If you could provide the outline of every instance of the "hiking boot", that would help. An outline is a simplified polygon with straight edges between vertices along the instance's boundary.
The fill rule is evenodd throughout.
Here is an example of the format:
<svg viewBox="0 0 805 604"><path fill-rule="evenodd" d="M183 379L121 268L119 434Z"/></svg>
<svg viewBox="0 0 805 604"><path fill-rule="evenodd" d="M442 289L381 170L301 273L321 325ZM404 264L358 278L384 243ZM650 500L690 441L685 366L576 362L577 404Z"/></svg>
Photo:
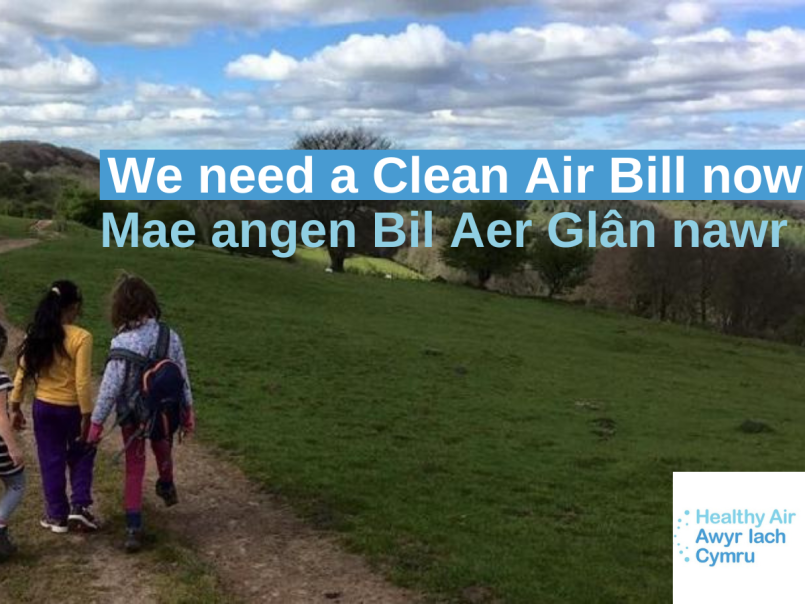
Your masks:
<svg viewBox="0 0 805 604"><path fill-rule="evenodd" d="M93 532L99 530L100 524L97 519L91 511L89 507L81 506L73 506L68 521L70 529L85 532Z"/></svg>
<svg viewBox="0 0 805 604"><path fill-rule="evenodd" d="M68 523L66 519L58 520L50 518L46 516L40 520L40 527L50 530L54 533L60 534L64 534L68 532L69 528Z"/></svg>
<svg viewBox="0 0 805 604"><path fill-rule="evenodd" d="M124 544L124 548L127 553L138 553L142 548L142 529L138 528L127 528L126 533L126 538Z"/></svg>
<svg viewBox="0 0 805 604"><path fill-rule="evenodd" d="M17 548L10 539L8 529L8 528L4 526L0 528L0 562L7 560L9 558L17 552Z"/></svg>
<svg viewBox="0 0 805 604"><path fill-rule="evenodd" d="M157 481L156 486L156 495L164 501L166 507L171 507L178 504L178 494L174 482L166 483Z"/></svg>

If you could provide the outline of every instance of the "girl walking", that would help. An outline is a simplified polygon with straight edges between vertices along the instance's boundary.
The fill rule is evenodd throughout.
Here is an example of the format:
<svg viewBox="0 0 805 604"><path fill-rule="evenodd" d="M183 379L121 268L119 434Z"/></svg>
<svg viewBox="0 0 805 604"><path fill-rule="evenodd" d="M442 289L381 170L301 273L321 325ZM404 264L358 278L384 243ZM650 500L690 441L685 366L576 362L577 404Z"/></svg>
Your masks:
<svg viewBox="0 0 805 604"><path fill-rule="evenodd" d="M22 411L22 403L29 388L34 388L33 416L35 437L41 472L46 512L40 523L42 527L57 533L66 533L70 528L94 531L99 526L91 510L93 473L95 449L86 443L92 409L91 379L92 335L74 324L81 312L82 296L78 287L70 281L55 281L40 302L19 351L17 372L12 393L12 423L18 429L24 427L26 421ZM71 499L67 495L67 477L68 473L71 487Z"/></svg>
<svg viewBox="0 0 805 604"><path fill-rule="evenodd" d="M169 507L179 502L173 472L173 439L176 429L183 434L191 433L195 426L191 390L182 343L178 335L160 322L161 310L154 290L141 278L124 275L116 285L112 295L111 320L117 334L113 340L94 412L88 440L92 444L99 442L105 421L114 409L117 413L117 421L121 428L125 448L125 477L124 496L127 530L124 548L129 552L140 551L142 544L142 515L143 485L146 466L146 440L150 440L158 471L156 493ZM159 390L160 371L167 381L161 381L162 394L176 400L176 413L162 414L154 426L144 431L141 418L134 412L131 402L143 397L143 385L152 375L155 387ZM175 380L171 381L168 365L175 370Z"/></svg>
<svg viewBox="0 0 805 604"><path fill-rule="evenodd" d="M21 502L24 494L26 482L22 449L19 445L13 432L7 409L8 395L13 385L11 380L4 370L0 366L0 479L4 486L5 490L0 502L0 561L4 561L16 552L16 548L10 540L8 529L8 523L13 513ZM8 342L7 335L2 325L0 325L0 358L2 358Z"/></svg>

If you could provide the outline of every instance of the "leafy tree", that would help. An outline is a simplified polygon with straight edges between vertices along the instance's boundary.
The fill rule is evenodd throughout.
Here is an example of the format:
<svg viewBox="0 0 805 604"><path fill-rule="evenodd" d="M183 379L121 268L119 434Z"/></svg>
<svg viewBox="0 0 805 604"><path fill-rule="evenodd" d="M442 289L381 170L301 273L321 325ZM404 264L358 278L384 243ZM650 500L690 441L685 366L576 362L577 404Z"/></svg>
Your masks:
<svg viewBox="0 0 805 604"><path fill-rule="evenodd" d="M14 169L5 164L0 164L0 198L4 198L14 200L22 200L28 198L29 190L29 184L22 171Z"/></svg>
<svg viewBox="0 0 805 604"><path fill-rule="evenodd" d="M36 219L50 219L54 217L54 208L50 205L41 201L34 201L24 205L24 217Z"/></svg>
<svg viewBox="0 0 805 604"><path fill-rule="evenodd" d="M327 248L330 260L330 267L333 272L343 272L349 252L345 238L345 229L340 229L337 245L331 246L331 224L348 220L355 224L356 246L359 251L370 252L374 249L373 229L364 227L370 223L375 211L382 205L386 210L391 206L392 202L373 202L349 200L323 201L293 201L282 204L281 212L285 218L303 221L315 220L321 222L325 229L324 244ZM335 128L299 135L291 149L308 151L319 150L388 150L395 146L391 140L379 134L359 128L353 129L341 129Z"/></svg>
<svg viewBox="0 0 805 604"><path fill-rule="evenodd" d="M574 247L566 248L555 245L550 239L547 233L542 232L535 237L531 249L531 267L537 271L548 290L548 297L551 298L569 293L582 284L588 279L594 258L594 250L582 244Z"/></svg>
<svg viewBox="0 0 805 604"><path fill-rule="evenodd" d="M461 217L456 217L451 220L449 228L450 237L445 242L441 250L441 257L448 266L466 271L475 275L481 288L485 288L488 281L494 275L505 276L522 269L528 258L527 245L516 247L515 235L517 231L517 221L526 219L524 211L510 202L485 200L470 203L469 209L479 233L484 242L483 247L478 246L473 239L462 239L457 247L451 247L452 241L460 226ZM502 221L509 225L512 234L510 245L500 248L494 247L485 239L489 226L496 221ZM463 232L468 233L468 225Z"/></svg>
<svg viewBox="0 0 805 604"><path fill-rule="evenodd" d="M100 200L97 191L80 187L70 187L63 192L60 204L66 218L92 228L101 229L103 225L103 214L108 213L113 213L119 225L129 211L137 211L131 203L107 200Z"/></svg>
<svg viewBox="0 0 805 604"><path fill-rule="evenodd" d="M183 221L187 221L194 225L194 229L198 232L198 228L195 222L192 211L188 207L177 201L160 201L155 204L146 215L145 221L155 220L164 223L167 232L170 233L173 226L178 222Z"/></svg>
<svg viewBox="0 0 805 604"><path fill-rule="evenodd" d="M25 211L25 204L16 200L2 200L0 203L0 214L3 214L14 217L24 217Z"/></svg>

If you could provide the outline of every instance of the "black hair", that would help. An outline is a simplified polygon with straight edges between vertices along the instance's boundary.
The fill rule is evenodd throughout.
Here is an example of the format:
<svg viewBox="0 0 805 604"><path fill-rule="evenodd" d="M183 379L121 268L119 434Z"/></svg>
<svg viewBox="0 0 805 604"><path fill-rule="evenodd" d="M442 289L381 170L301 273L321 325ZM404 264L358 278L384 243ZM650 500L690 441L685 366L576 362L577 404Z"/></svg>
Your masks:
<svg viewBox="0 0 805 604"><path fill-rule="evenodd" d="M0 322L0 359L4 355L8 342L8 336L6 330Z"/></svg>
<svg viewBox="0 0 805 604"><path fill-rule="evenodd" d="M30 378L37 379L38 375L52 365L57 355L68 356L64 347L65 333L63 322L64 312L82 303L82 296L78 287L71 281L61 280L53 283L38 305L32 322L28 325L25 338L19 350L18 360L23 367L26 379Z"/></svg>

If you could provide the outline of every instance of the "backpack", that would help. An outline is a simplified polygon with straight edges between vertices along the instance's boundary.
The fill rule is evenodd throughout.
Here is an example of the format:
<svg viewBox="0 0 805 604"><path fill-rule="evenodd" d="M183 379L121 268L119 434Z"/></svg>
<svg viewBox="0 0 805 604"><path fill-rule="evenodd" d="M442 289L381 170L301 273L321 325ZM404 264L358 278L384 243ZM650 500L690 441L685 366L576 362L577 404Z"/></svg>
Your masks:
<svg viewBox="0 0 805 604"><path fill-rule="evenodd" d="M185 380L180 367L168 357L170 341L170 328L163 323L159 323L159 333L152 357L146 357L124 348L113 348L110 352L106 361L121 360L127 363L127 384L130 391L124 393L118 401L117 414L117 424L138 426L133 438L145 438L156 441L172 438L179 428L186 408L185 391Z"/></svg>

